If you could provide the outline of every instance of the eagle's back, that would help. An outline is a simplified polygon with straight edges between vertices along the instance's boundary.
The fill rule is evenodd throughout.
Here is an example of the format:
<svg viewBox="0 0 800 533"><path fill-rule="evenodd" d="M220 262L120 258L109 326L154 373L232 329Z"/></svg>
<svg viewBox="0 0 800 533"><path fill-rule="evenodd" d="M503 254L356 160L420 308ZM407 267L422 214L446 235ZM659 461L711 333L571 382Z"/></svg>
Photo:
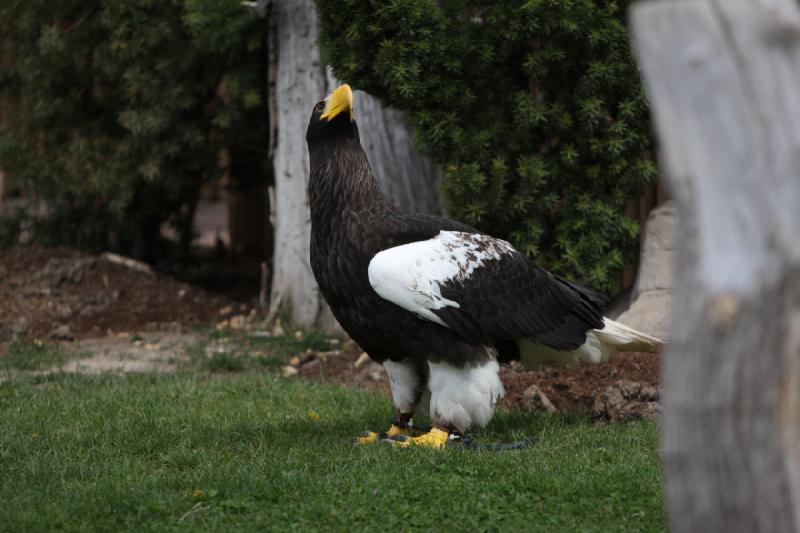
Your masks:
<svg viewBox="0 0 800 533"><path fill-rule="evenodd" d="M450 360L462 363L473 359L485 357L485 349L469 343L447 328L421 319L414 314L379 296L370 284L368 274L369 262L381 251L412 242L428 239L436 235L443 229L472 229L462 224L435 215L404 213L393 206L375 205L359 210L349 206L326 221L315 221L312 217L311 254L311 265L321 291L332 312L346 332L377 361L388 359Z"/></svg>

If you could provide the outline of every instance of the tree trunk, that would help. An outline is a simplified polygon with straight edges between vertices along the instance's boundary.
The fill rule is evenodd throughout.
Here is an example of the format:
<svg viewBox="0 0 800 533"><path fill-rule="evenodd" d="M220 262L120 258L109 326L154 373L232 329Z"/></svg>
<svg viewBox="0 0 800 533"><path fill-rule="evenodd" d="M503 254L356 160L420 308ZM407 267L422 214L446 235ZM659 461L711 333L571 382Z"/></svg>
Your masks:
<svg viewBox="0 0 800 533"><path fill-rule="evenodd" d="M403 209L417 212L440 213L438 189L440 178L438 170L430 159L416 152L412 145L410 132L402 112L382 106L378 100L363 92L356 90L354 98L361 141L381 190Z"/></svg>
<svg viewBox="0 0 800 533"><path fill-rule="evenodd" d="M631 12L634 35L662 147L662 166L679 206L679 265L672 320L672 333L662 366L664 397L661 448L668 515L673 531L800 531L800 97L800 10L795 0L686 0L639 3Z"/></svg>
<svg viewBox="0 0 800 533"><path fill-rule="evenodd" d="M307 327L318 326L329 331L336 328L335 322L319 292L309 264L310 225L307 192L309 165L305 133L313 105L333 89L320 58L317 42L317 22L313 0L277 0L273 5L271 30L276 35L277 57L277 74L275 80L276 137L274 157L276 201L275 246L270 311L270 316L285 314L295 325ZM398 112L385 110L376 101L359 92L355 97L355 107L363 144L382 187L403 207L427 212L438 211L437 174L435 167L425 158L415 153L410 145L408 129Z"/></svg>

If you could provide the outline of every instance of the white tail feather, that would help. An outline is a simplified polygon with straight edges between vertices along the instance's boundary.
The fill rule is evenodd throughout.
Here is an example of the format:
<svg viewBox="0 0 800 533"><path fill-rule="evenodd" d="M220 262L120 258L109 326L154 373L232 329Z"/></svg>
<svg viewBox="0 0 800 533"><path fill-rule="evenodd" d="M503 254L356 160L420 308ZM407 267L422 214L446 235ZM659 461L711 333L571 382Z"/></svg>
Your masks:
<svg viewBox="0 0 800 533"><path fill-rule="evenodd" d="M614 347L619 351L632 351L654 353L664 345L663 341L657 338L642 332L636 330L623 324L604 317L605 327L601 330L592 330L601 340L601 341Z"/></svg>
<svg viewBox="0 0 800 533"><path fill-rule="evenodd" d="M618 351L637 352L654 352L663 346L663 341L620 323L604 318L605 328L587 331L587 342L574 351L559 351L525 339L518 340L522 362L525 366L532 367L544 364L550 364L558 366L575 366L582 361L595 364L610 360Z"/></svg>

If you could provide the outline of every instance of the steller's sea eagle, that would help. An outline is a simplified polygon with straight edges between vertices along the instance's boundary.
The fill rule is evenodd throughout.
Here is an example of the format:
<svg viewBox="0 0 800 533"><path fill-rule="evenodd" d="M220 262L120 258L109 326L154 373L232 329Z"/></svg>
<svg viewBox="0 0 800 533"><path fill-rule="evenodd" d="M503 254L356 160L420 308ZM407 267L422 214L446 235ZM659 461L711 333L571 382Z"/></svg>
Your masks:
<svg viewBox="0 0 800 533"><path fill-rule="evenodd" d="M608 360L617 350L654 351L661 341L603 317L603 300L599 295L540 268L505 241L489 236L461 223L432 215L404 212L390 202L379 189L359 139L350 87L344 84L314 106L306 134L310 158L309 198L311 211L310 263L323 295L342 327L375 361L382 363L389 377L395 411L390 430L383 433L367 433L358 440L362 443L388 439L396 444L441 447L473 426L485 427L504 391L499 375L499 363L517 359L528 365L540 363L574 364L580 361L595 363ZM420 435L412 435L411 417L428 391L432 429Z"/></svg>

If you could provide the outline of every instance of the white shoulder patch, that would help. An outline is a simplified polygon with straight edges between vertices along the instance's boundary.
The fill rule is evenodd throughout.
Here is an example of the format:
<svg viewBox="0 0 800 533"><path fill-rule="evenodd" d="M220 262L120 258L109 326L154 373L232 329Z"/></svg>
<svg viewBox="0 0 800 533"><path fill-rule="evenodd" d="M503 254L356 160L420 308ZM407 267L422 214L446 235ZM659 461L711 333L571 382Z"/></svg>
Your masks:
<svg viewBox="0 0 800 533"><path fill-rule="evenodd" d="M442 231L433 239L406 244L385 250L375 255L369 264L368 275L370 284L380 296L421 317L445 326L445 323L431 311L447 306L459 307L459 303L442 297L441 286L448 282L463 282L488 261L498 260L502 255L514 253L514 249L508 242L484 235L462 232Z"/></svg>

